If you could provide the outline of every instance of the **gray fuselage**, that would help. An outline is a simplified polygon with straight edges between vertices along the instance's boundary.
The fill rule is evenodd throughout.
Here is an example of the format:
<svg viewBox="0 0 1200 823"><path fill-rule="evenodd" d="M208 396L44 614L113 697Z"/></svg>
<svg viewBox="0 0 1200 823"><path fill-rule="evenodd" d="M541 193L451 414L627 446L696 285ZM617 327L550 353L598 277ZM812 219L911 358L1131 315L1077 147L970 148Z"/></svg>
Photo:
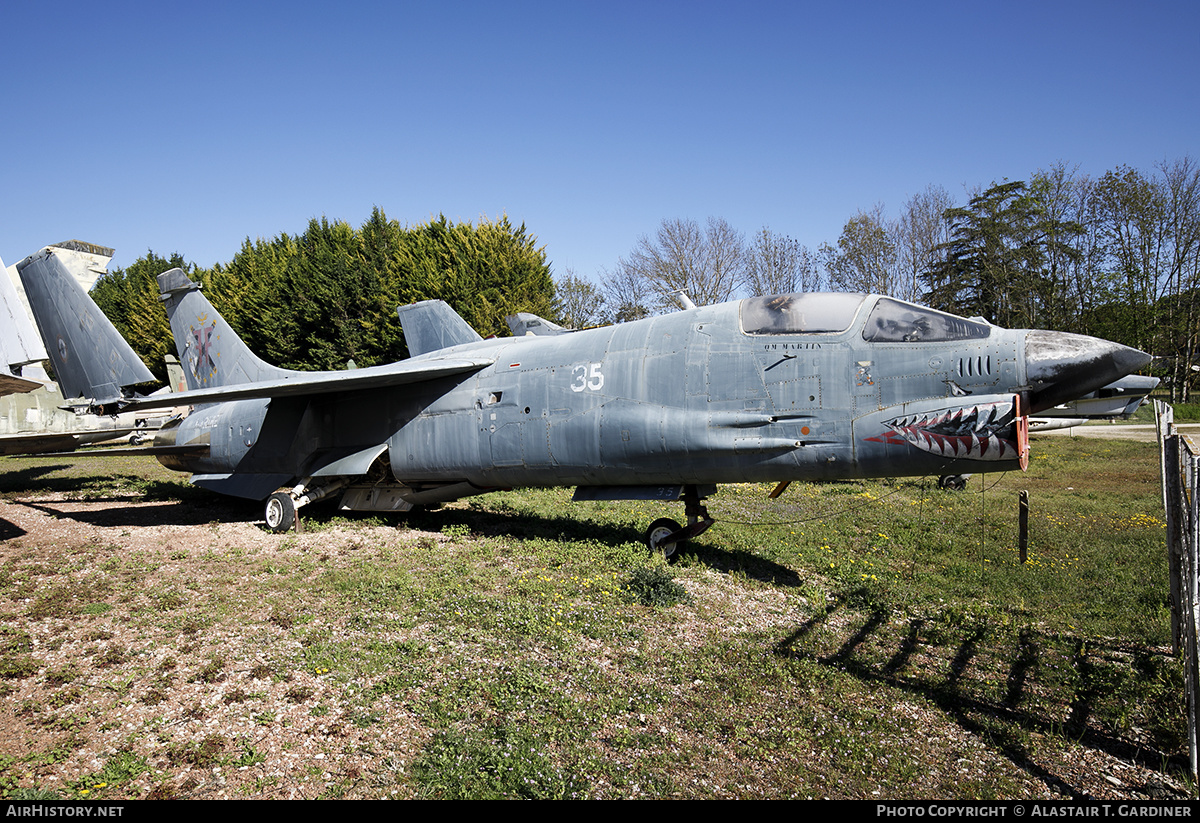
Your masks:
<svg viewBox="0 0 1200 823"><path fill-rule="evenodd" d="M207 443L207 457L163 459L171 467L197 472L197 482L223 492L262 499L275 488L312 476L359 476L386 460L392 480L409 487L466 482L478 487L691 484L937 474L1016 468L1016 452L966 455L967 447L917 448L888 433L889 421L927 419L983 404L1008 402L1026 385L1025 333L932 313L972 325L973 339L930 340L913 333L869 342L864 327L881 297L843 294L841 310L850 324L839 331L745 332L742 300L611 326L551 336L494 339L447 348L423 357L442 357L468 353L496 361L473 374L396 387L296 398L239 401L200 407L179 425L173 443ZM909 311L929 311L891 301Z"/></svg>

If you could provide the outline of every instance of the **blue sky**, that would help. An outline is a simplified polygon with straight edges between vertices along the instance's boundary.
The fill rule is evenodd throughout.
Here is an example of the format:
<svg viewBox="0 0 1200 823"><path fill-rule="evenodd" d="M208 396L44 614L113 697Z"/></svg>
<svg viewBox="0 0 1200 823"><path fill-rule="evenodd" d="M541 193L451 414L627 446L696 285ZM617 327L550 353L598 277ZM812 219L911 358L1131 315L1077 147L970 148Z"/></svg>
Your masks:
<svg viewBox="0 0 1200 823"><path fill-rule="evenodd" d="M231 259L245 239L300 233L314 216L361 224L375 205L405 225L443 214L454 221L506 215L538 236L557 275L568 269L595 278L666 218L723 217L749 236L765 224L814 248L836 239L847 218L880 202L894 215L908 197L936 183L964 202L964 187L1021 178L1063 160L1096 177L1122 163L1149 172L1158 163L1200 153L1200 2L743 2L237 3L6 3L0 15L4 39L0 97L7 123L0 133L0 255L9 265L48 243L73 238L116 247L115 266L127 265L147 251L180 252L203 267Z"/></svg>

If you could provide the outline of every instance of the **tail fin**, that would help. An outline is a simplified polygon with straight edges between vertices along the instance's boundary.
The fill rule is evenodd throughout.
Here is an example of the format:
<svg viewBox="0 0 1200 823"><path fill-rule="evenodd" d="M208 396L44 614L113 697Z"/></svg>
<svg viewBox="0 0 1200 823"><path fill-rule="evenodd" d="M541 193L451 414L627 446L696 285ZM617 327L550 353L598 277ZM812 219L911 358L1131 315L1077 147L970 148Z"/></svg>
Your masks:
<svg viewBox="0 0 1200 823"><path fill-rule="evenodd" d="M200 286L194 282L178 267L159 275L157 279L189 390L281 379L294 372L273 366L259 359L246 345L200 291Z"/></svg>
<svg viewBox="0 0 1200 823"><path fill-rule="evenodd" d="M0 260L0 397L12 393L32 391L44 384L22 375L22 367L45 359L47 355L25 311L18 298L16 289Z"/></svg>
<svg viewBox="0 0 1200 823"><path fill-rule="evenodd" d="M443 300L427 300L412 304L401 306L397 310L410 356L416 356L456 345L482 341L481 336Z"/></svg>
<svg viewBox="0 0 1200 823"><path fill-rule="evenodd" d="M186 381L183 370L178 359L175 355L167 354L164 359L168 375L168 382L167 386L170 392L174 393L179 392L187 391Z"/></svg>
<svg viewBox="0 0 1200 823"><path fill-rule="evenodd" d="M63 395L68 398L88 397L94 410L110 412L129 398L128 387L155 381L154 377L68 270L55 248L48 247L16 264L20 277Z"/></svg>

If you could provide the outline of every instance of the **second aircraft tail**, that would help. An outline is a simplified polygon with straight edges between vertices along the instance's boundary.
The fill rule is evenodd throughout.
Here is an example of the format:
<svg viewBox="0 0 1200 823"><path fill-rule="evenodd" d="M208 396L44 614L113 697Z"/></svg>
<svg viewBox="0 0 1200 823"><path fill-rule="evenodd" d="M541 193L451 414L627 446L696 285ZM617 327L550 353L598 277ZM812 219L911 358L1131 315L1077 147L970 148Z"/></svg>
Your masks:
<svg viewBox="0 0 1200 823"><path fill-rule="evenodd" d="M273 366L259 359L240 338L200 291L200 286L194 282L178 267L157 276L162 299L168 316L188 390L210 388L284 378L294 372Z"/></svg>
<svg viewBox="0 0 1200 823"><path fill-rule="evenodd" d="M129 399L128 387L156 380L113 325L67 269L54 247L48 247L16 264L19 274L63 395L68 398L84 397L89 399L93 409L111 413Z"/></svg>

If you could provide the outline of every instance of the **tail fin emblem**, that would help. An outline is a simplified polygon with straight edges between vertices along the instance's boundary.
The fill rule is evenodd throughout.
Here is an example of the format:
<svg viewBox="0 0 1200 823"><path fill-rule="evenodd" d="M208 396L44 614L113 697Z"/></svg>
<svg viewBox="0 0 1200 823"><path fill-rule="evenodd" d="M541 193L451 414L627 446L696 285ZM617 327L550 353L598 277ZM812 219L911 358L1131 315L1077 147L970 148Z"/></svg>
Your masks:
<svg viewBox="0 0 1200 823"><path fill-rule="evenodd" d="M196 357L193 366L193 372L197 378L201 378L201 368L205 369L208 376L216 371L216 364L213 358L211 350L214 341L216 324L214 321L209 327L202 326L198 329L192 327L190 330L197 344Z"/></svg>

